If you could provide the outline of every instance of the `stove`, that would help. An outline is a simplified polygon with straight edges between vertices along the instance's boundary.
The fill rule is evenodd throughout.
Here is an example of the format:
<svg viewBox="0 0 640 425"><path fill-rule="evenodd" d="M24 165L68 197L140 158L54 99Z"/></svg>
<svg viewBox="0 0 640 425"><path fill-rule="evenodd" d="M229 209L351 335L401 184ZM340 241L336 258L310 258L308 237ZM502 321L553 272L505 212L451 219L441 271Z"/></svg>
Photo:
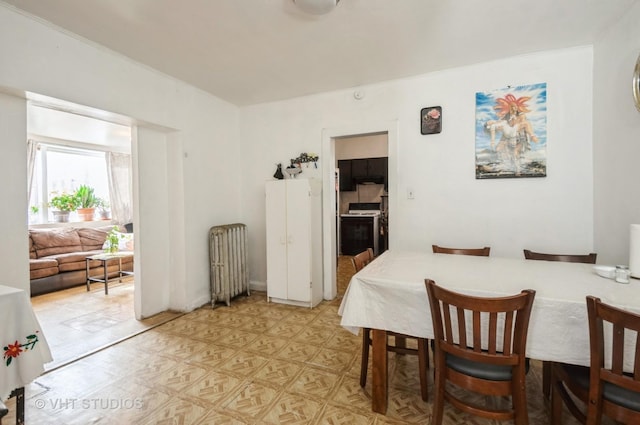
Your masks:
<svg viewBox="0 0 640 425"><path fill-rule="evenodd" d="M341 214L341 217L357 216L380 216L381 213L380 208L380 203L350 203L348 213L345 214Z"/></svg>
<svg viewBox="0 0 640 425"><path fill-rule="evenodd" d="M374 251L374 255L379 255L380 223L380 203L350 203L348 213L341 215L340 224L341 234L340 238L341 252L344 255L355 255L371 247Z"/></svg>

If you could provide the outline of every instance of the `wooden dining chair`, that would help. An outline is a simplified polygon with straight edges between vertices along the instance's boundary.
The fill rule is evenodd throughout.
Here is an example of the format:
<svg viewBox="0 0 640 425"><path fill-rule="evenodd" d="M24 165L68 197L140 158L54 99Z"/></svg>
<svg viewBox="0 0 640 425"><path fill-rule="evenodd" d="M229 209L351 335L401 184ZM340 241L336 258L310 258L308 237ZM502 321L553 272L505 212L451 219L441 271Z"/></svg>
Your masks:
<svg viewBox="0 0 640 425"><path fill-rule="evenodd" d="M442 423L445 400L466 413L494 420L513 420L516 425L528 424L525 378L528 367L525 354L529 320L535 294L534 290L523 290L519 295L493 298L470 296L450 291L439 286L432 280L426 279L425 283L429 300L434 331L434 348L435 392L432 411L432 424L438 425ZM454 395L447 383L487 396L511 396L513 406L509 409L492 407L466 401Z"/></svg>
<svg viewBox="0 0 640 425"><path fill-rule="evenodd" d="M554 254L550 254L535 252L525 249L523 250L525 259L564 262L581 263L596 264L597 253L593 253L582 255ZM542 361L542 387L544 396L548 399L550 395L551 362L547 361Z"/></svg>
<svg viewBox="0 0 640 425"><path fill-rule="evenodd" d="M563 400L568 409L581 423L591 425L601 424L603 414L620 423L627 424L640 424L640 337L640 315L636 314L602 303L600 299L592 296L586 296L590 345L590 368L559 363L552 363L552 424L556 425L561 423ZM574 402L575 398L581 400L586 406L586 416ZM611 343L606 343L604 332L606 322L606 328L612 330L610 335ZM625 363L629 363L633 372L625 373ZM625 346L632 349L626 352L631 355L631 359L625 359ZM571 398L570 391L575 397Z"/></svg>
<svg viewBox="0 0 640 425"><path fill-rule="evenodd" d="M417 355L418 357L421 393L421 396L424 401L428 401L428 383L427 372L429 365L428 340L390 331L387 331L387 351L399 354L404 354ZM370 328L363 328L362 354L361 361L360 386L364 388L366 385L368 370L369 352L372 341ZM370 247L368 250L360 253L351 258L356 272L358 272L373 260L373 251ZM416 348L407 347L407 340L411 341L415 341ZM394 339L393 345L389 344L389 338L391 335Z"/></svg>
<svg viewBox="0 0 640 425"><path fill-rule="evenodd" d="M434 253L455 254L460 255L483 256L490 256L490 247L479 248L475 249L448 248L443 247L436 245L432 245L433 254Z"/></svg>

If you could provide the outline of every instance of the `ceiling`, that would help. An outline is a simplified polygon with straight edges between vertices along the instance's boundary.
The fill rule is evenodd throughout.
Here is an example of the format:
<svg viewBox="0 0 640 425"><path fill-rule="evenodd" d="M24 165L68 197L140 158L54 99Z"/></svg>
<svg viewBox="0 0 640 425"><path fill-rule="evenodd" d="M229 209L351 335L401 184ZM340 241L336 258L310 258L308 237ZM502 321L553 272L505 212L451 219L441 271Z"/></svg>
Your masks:
<svg viewBox="0 0 640 425"><path fill-rule="evenodd" d="M40 19L190 84L239 106L284 99L385 81L532 52L590 44L639 0L342 0L331 13L318 17L303 14L288 0L3 0L0 5L17 8Z"/></svg>

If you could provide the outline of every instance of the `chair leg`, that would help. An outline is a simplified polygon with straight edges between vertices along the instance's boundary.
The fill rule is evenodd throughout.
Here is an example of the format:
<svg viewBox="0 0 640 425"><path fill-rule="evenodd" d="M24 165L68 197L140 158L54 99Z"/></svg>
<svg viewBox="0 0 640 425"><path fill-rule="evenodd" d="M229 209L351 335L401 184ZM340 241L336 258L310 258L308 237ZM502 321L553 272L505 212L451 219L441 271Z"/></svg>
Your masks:
<svg viewBox="0 0 640 425"><path fill-rule="evenodd" d="M364 388L366 384L368 367L368 363L370 344L371 343L370 330L369 328L363 328L362 348L361 365L360 382L360 386Z"/></svg>
<svg viewBox="0 0 640 425"><path fill-rule="evenodd" d="M526 395L526 382L524 372L524 370L518 372L514 371L514 373L521 373L521 379L518 379L514 384L512 396L512 400L514 412L514 425L529 425L528 417Z"/></svg>
<svg viewBox="0 0 640 425"><path fill-rule="evenodd" d="M419 372L420 379L421 395L423 401L428 402L428 375L429 361L428 340L420 338L418 341Z"/></svg>
<svg viewBox="0 0 640 425"><path fill-rule="evenodd" d="M542 361L542 386L543 394L546 399L550 399L551 385L551 362L547 361Z"/></svg>
<svg viewBox="0 0 640 425"><path fill-rule="evenodd" d="M551 416L550 425L562 425L562 400L559 393L559 386L563 384L559 381L552 369L551 372L550 382L551 402ZM554 365L550 367L553 369Z"/></svg>
<svg viewBox="0 0 640 425"><path fill-rule="evenodd" d="M441 425L443 420L444 403L445 395L445 381L442 368L440 365L444 363L444 355L438 357L438 359L434 358L434 398L432 410L432 416L431 425Z"/></svg>

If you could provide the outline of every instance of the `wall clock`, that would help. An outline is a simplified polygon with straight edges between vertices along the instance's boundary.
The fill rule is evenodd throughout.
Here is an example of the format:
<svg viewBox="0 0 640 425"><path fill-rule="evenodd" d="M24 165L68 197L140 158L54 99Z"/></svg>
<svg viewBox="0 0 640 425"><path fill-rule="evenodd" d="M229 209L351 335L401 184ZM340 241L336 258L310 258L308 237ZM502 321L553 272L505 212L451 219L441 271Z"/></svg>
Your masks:
<svg viewBox="0 0 640 425"><path fill-rule="evenodd" d="M636 108L640 111L640 55L639 55L636 63L634 71L632 85L633 83L633 95Z"/></svg>

